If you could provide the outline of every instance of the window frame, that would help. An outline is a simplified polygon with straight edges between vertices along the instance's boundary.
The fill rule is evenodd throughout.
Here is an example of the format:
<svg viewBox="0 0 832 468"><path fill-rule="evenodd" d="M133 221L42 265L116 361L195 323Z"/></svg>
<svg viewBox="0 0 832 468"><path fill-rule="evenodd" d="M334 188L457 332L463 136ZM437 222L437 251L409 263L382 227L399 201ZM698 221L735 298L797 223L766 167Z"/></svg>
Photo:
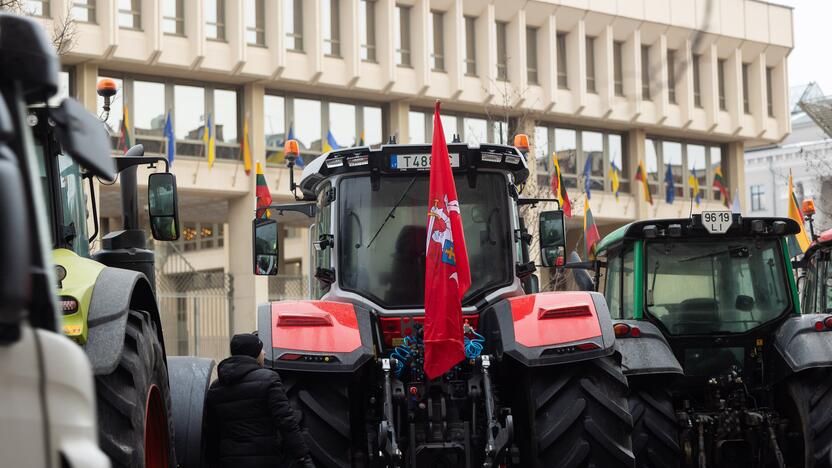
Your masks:
<svg viewBox="0 0 832 468"><path fill-rule="evenodd" d="M649 133L645 137L645 147L650 142L659 143L654 146L657 162L657 182L648 181L652 194L663 199L666 197L666 183L664 178L666 171L666 167L664 151L664 142L681 144L682 165L681 184L673 184L676 191L675 199L691 200L691 188L689 181L690 171L688 161L688 146L703 146L705 151L705 162L706 170L704 174L704 184L700 181L699 187L700 193L704 192L701 197L702 201L721 201L721 193L716 189L712 190L715 171L714 159L715 149L718 149L720 168L723 160L723 155L727 154L722 143L703 140L692 140L666 137ZM703 178L703 174L698 167L696 172L698 180ZM657 191L652 190L654 184Z"/></svg>
<svg viewBox="0 0 832 468"><path fill-rule="evenodd" d="M668 97L669 104L678 104L677 100L676 87L677 83L676 76L676 50L671 49L667 49L666 57L667 63L667 75Z"/></svg>
<svg viewBox="0 0 832 468"><path fill-rule="evenodd" d="M750 101L749 96L749 80L750 68L751 64L747 63L742 63L741 68L741 73L742 85L741 87L743 95L743 111L746 115L751 113Z"/></svg>
<svg viewBox="0 0 832 468"><path fill-rule="evenodd" d="M613 41L613 72L614 94L615 96L624 97L623 76L623 47L624 43L621 41Z"/></svg>
<svg viewBox="0 0 832 468"><path fill-rule="evenodd" d="M566 33L556 33L556 40L557 70L557 81L558 89L569 90L568 75L567 54Z"/></svg>
<svg viewBox="0 0 832 468"><path fill-rule="evenodd" d="M210 22L206 20L206 25L213 26L215 27L217 32L216 37L209 37L206 33L206 39L210 41L227 42L226 33L225 13L226 11L226 0L211 0L215 2L216 10L216 22ZM208 5L206 3L206 10Z"/></svg>
<svg viewBox="0 0 832 468"><path fill-rule="evenodd" d="M118 14L119 18L118 24L120 29L133 30L142 31L142 23L141 0L129 0L131 5L130 10L123 9L120 7L121 3L119 2ZM132 26L121 26L121 18L125 15L129 15L132 20Z"/></svg>
<svg viewBox="0 0 832 468"><path fill-rule="evenodd" d="M184 0L163 0L166 2L174 1L175 16L173 17L163 15L162 21L163 23L162 28L165 35L181 37L185 37L185 9ZM165 27L170 21L173 21L174 28L174 32L164 31Z"/></svg>
<svg viewBox="0 0 832 468"><path fill-rule="evenodd" d="M329 21L330 33L329 37L326 36L322 27L324 54L325 57L338 58L342 58L341 50L340 19L340 0L320 0L323 2L328 2L329 6ZM329 46L329 52L326 51L327 45Z"/></svg>
<svg viewBox="0 0 832 468"><path fill-rule="evenodd" d="M464 63L465 65L465 76L477 77L476 56L476 24L477 18L470 16L464 16L465 30L465 38L466 42Z"/></svg>
<svg viewBox="0 0 832 468"><path fill-rule="evenodd" d="M648 101L652 100L651 95L650 63L650 50L651 46L642 44L641 47L641 80L642 100Z"/></svg>
<svg viewBox="0 0 832 468"><path fill-rule="evenodd" d="M284 24L286 24L286 7L292 7L292 31L287 30L284 35L288 41L286 48L288 52L304 53L303 14L303 0L284 0Z"/></svg>
<svg viewBox="0 0 832 468"><path fill-rule="evenodd" d="M360 44L362 56L362 61L372 63L377 63L376 21L375 14L376 0L361 0L358 8L363 8L364 14L364 22L363 29L366 40Z"/></svg>
<svg viewBox="0 0 832 468"><path fill-rule="evenodd" d="M694 106L696 108L703 108L702 100L701 85L701 54L693 54L692 57L693 86Z"/></svg>
<svg viewBox="0 0 832 468"><path fill-rule="evenodd" d="M585 61L586 83L587 92L593 94L597 94L595 58L595 46L596 38L592 36L585 36Z"/></svg>
<svg viewBox="0 0 832 468"><path fill-rule="evenodd" d="M255 3L255 12L254 25L249 25L246 21L245 28L245 40L247 46L262 47L266 47L265 16L265 0L253 0ZM255 42L249 41L249 33L254 33Z"/></svg>
<svg viewBox="0 0 832 468"><path fill-rule="evenodd" d="M717 78L718 98L719 110L723 111L727 111L727 101L726 96L725 81L724 70L726 59L717 59Z"/></svg>
<svg viewBox="0 0 832 468"><path fill-rule="evenodd" d="M80 23L91 24L97 24L97 9L96 0L87 0L83 3L76 1L72 1L72 8L73 16L74 20ZM76 9L85 10L87 16L87 20L83 20L79 19L75 13Z"/></svg>
<svg viewBox="0 0 832 468"><path fill-rule="evenodd" d="M767 113L769 117L774 117L773 90L773 82L774 67L766 67L766 89L767 97L766 95L767 105Z"/></svg>
<svg viewBox="0 0 832 468"><path fill-rule="evenodd" d="M412 68L412 43L411 38L412 34L411 29L411 6L396 4L396 8L395 29L397 29L397 36L399 43L396 49L396 66L406 68Z"/></svg>
<svg viewBox="0 0 832 468"><path fill-rule="evenodd" d="M526 26L526 58L527 84L534 85L539 85L538 62L538 28Z"/></svg>
<svg viewBox="0 0 832 468"><path fill-rule="evenodd" d="M508 35L507 31L508 27L508 22L500 21L495 21L496 37L496 80L505 82L509 81L508 72L508 43L507 45Z"/></svg>
<svg viewBox="0 0 832 468"><path fill-rule="evenodd" d="M765 187L761 184L756 184L749 187L750 194L751 212L765 211L766 207L764 202L765 200Z"/></svg>
<svg viewBox="0 0 832 468"><path fill-rule="evenodd" d="M51 0L23 0L23 6L25 14L32 17L41 18L51 18ZM36 2L40 4L40 8L41 14L35 14L33 10L30 9L30 2Z"/></svg>
<svg viewBox="0 0 832 468"><path fill-rule="evenodd" d="M437 10L430 10L431 24L431 49L430 53L431 65L431 71L444 73L446 72L444 46L445 46L444 35L444 12Z"/></svg>

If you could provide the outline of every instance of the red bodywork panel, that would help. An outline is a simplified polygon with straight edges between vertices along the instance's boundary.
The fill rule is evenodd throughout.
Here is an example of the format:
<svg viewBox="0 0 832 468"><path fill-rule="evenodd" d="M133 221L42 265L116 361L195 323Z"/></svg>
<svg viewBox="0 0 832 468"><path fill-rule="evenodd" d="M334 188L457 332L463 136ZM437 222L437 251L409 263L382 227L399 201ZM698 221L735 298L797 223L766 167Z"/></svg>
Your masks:
<svg viewBox="0 0 832 468"><path fill-rule="evenodd" d="M515 341L527 347L535 347L567 343L600 337L602 333L591 294L583 292L549 292L509 298L514 323Z"/></svg>
<svg viewBox="0 0 832 468"><path fill-rule="evenodd" d="M326 301L286 301L272 303L271 307L272 339L272 347L290 350L337 353L350 353L361 346L361 338L355 308L352 304Z"/></svg>

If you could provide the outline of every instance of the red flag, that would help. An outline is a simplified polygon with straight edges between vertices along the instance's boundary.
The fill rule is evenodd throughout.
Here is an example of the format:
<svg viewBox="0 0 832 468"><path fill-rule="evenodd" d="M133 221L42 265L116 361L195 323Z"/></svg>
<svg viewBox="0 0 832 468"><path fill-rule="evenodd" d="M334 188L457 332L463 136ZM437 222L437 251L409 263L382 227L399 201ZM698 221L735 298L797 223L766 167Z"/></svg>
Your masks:
<svg viewBox="0 0 832 468"><path fill-rule="evenodd" d="M425 282L425 324L424 333L425 355L424 369L428 378L433 379L440 376L464 359L463 328L461 300L471 284L469 264L458 200L447 147L439 112L440 103L436 101L431 158Z"/></svg>

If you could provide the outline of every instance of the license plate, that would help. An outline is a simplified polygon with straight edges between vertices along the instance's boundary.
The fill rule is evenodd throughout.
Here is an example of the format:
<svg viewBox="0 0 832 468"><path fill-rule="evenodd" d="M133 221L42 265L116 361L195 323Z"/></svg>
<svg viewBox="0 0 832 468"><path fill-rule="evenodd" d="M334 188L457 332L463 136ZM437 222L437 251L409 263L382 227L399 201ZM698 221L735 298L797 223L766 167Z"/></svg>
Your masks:
<svg viewBox="0 0 832 468"><path fill-rule="evenodd" d="M412 169L429 170L431 161L431 154L420 154L398 155L394 154L390 156L390 165L391 169L405 170ZM459 154L450 154L450 163L451 167L459 167L460 163Z"/></svg>
<svg viewBox="0 0 832 468"><path fill-rule="evenodd" d="M710 234L724 234L730 227L732 223L732 211L703 211L701 215L702 224Z"/></svg>

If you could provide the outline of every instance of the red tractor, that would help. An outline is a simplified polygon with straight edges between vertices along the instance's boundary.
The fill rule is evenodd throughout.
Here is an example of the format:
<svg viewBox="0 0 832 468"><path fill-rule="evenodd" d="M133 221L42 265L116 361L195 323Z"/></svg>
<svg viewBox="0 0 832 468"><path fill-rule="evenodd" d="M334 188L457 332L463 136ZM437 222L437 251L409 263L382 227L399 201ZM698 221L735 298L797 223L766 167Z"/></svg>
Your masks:
<svg viewBox="0 0 832 468"><path fill-rule="evenodd" d="M631 442L632 419L627 406L627 385L614 344L612 323L604 296L594 292L540 293L529 251L530 240L519 208L549 200L523 198L520 194L529 175L525 152L513 146L448 144L460 204L473 282L463 301L466 359L438 379L428 380L423 370L424 278L431 145L401 145L393 143L376 148L358 147L327 152L304 167L300 183L289 182L298 204L270 206L272 214L295 210L315 219L311 230L313 277L309 300L272 302L257 307L258 332L266 345L266 365L280 372L291 401L302 414L301 423L317 467L445 467L508 466L631 467L634 463ZM278 226L274 219L254 219L254 273L276 274ZM542 256L547 264L563 264L565 238L562 211L550 211L540 214ZM296 144L290 140L286 150L291 174Z"/></svg>

